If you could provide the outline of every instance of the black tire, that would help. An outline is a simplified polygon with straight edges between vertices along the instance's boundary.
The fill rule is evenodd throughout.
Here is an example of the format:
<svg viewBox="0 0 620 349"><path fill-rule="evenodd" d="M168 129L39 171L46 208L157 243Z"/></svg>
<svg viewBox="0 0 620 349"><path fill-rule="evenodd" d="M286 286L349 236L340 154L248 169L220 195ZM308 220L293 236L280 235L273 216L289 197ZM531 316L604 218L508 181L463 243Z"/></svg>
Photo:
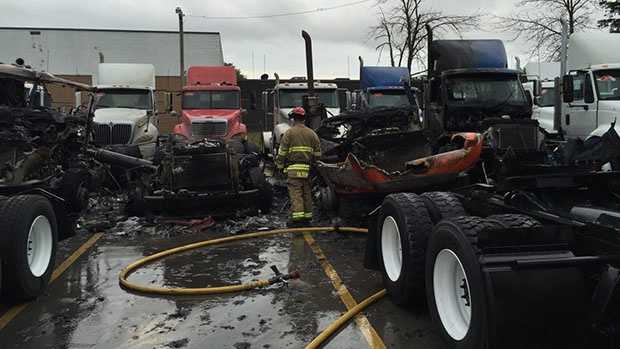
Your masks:
<svg viewBox="0 0 620 349"><path fill-rule="evenodd" d="M466 349L472 349L485 348L488 327L487 320L487 307L483 275L477 259L481 252L477 246L478 234L485 228L497 228L497 224L478 217L468 216L462 216L443 220L437 224L428 241L426 256L426 281L427 287L426 292L429 311L434 323L438 325L441 335L449 348ZM467 282L460 286L465 291L461 297L469 295L465 300L470 302L471 316L468 329L462 338L458 339L459 335L452 336L444 326L437 307L434 285L434 271L437 257L441 253L445 256L456 256L463 267ZM450 288L440 287L441 291ZM440 302L445 305L450 302ZM441 297L448 293L442 293ZM440 273L441 276L447 273ZM459 321L452 321L453 324Z"/></svg>
<svg viewBox="0 0 620 349"><path fill-rule="evenodd" d="M258 207L264 215L270 212L272 207L273 201L273 189L270 183L266 179L265 175L260 167L254 167L249 170L249 175L253 186L259 190L259 198Z"/></svg>
<svg viewBox="0 0 620 349"><path fill-rule="evenodd" d="M454 193L448 192L426 192L420 195L424 201L433 222L435 224L443 219L455 217L466 216L467 214L462 204L459 199Z"/></svg>
<svg viewBox="0 0 620 349"><path fill-rule="evenodd" d="M47 287L53 270L57 245L58 234L56 216L52 206L47 198L37 195L19 195L8 199L2 207L0 214L0 232L8 234L6 240L7 244L1 250L3 257L3 283L2 288L5 295L12 299L21 301L34 299L44 292ZM33 274L29 265L27 253L29 232L32 224L39 215L45 217L49 223L51 234L51 251L47 265L38 277Z"/></svg>
<svg viewBox="0 0 620 349"><path fill-rule="evenodd" d="M525 228L540 227L543 225L533 218L526 215L520 214L498 214L487 217L486 220L492 222L497 222L501 227L506 228Z"/></svg>
<svg viewBox="0 0 620 349"><path fill-rule="evenodd" d="M381 207L381 211L377 218L377 233L378 259L383 277L383 282L393 302L399 305L420 305L424 303L425 277L424 278L425 252L428 235L432 229L432 222L423 200L418 195L411 193L399 193L389 195L385 198ZM402 251L401 257L402 261L400 271L397 275L393 270L391 276L387 269L388 259L384 260L383 245L384 238L388 243L389 225L396 222L400 244ZM390 216L393 221L389 220Z"/></svg>

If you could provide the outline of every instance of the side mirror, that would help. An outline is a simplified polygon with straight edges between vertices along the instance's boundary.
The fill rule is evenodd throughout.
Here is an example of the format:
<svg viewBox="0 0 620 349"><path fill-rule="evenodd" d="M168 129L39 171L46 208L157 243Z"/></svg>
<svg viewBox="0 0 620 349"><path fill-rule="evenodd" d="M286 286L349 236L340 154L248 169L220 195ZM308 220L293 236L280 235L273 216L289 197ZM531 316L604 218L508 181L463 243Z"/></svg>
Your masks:
<svg viewBox="0 0 620 349"><path fill-rule="evenodd" d="M269 92L267 91L263 91L261 95L262 109L267 112L269 108L268 107Z"/></svg>
<svg viewBox="0 0 620 349"><path fill-rule="evenodd" d="M541 85L540 81L536 80L534 81L533 82L533 93L535 97L541 96L542 91L541 90Z"/></svg>
<svg viewBox="0 0 620 349"><path fill-rule="evenodd" d="M164 109L166 113L170 113L172 111L173 107L173 98L172 93L168 92L167 91L164 95Z"/></svg>
<svg viewBox="0 0 620 349"><path fill-rule="evenodd" d="M240 122L243 123L245 118L247 117L248 113L249 112L245 109L242 109L240 113Z"/></svg>
<svg viewBox="0 0 620 349"><path fill-rule="evenodd" d="M592 81L589 74L586 75L584 90L584 102L588 104L591 104L595 102L593 87L592 85Z"/></svg>
<svg viewBox="0 0 620 349"><path fill-rule="evenodd" d="M148 131L151 119L153 116L155 112L148 110L146 113L147 117L147 121L145 131L143 132L147 133Z"/></svg>
<svg viewBox="0 0 620 349"><path fill-rule="evenodd" d="M562 80L562 88L563 102L568 103L570 103L574 101L574 95L573 93L574 89L574 85L573 76L569 75L565 75Z"/></svg>
<svg viewBox="0 0 620 349"><path fill-rule="evenodd" d="M179 115L176 111L172 110L170 113L170 116L173 117L178 118L179 116Z"/></svg>
<svg viewBox="0 0 620 349"><path fill-rule="evenodd" d="M532 95L530 91L525 91L526 99L528 103L528 104L531 108L533 104L533 100ZM464 97L463 98L464 100Z"/></svg>
<svg viewBox="0 0 620 349"><path fill-rule="evenodd" d="M541 106L542 100L542 96L538 95L539 96L536 96L534 100L534 104L538 106Z"/></svg>
<svg viewBox="0 0 620 349"><path fill-rule="evenodd" d="M78 92L80 91L76 92L75 93L75 107L77 108L81 106L82 104L82 92Z"/></svg>

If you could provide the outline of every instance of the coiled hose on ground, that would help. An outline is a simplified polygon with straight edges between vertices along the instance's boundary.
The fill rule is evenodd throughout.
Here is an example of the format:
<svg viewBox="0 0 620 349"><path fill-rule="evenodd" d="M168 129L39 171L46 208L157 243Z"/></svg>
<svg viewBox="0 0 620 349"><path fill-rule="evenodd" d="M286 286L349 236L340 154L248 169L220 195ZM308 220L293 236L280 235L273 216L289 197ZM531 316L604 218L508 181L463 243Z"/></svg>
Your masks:
<svg viewBox="0 0 620 349"><path fill-rule="evenodd" d="M268 279L233 285L203 288L171 288L143 286L128 281L128 277L139 268L169 256L201 248L230 242L286 234L339 232L360 233L367 233L368 229L351 227L303 227L299 228L288 228L249 233L197 242L162 251L135 261L124 268L119 275L119 282L125 289L141 293L160 295L208 295L237 292L271 285L279 281L299 277L294 273ZM387 290L382 290L369 297L345 313L331 324L310 343L305 349L312 349L317 348L336 332L353 317L371 304L385 295Z"/></svg>

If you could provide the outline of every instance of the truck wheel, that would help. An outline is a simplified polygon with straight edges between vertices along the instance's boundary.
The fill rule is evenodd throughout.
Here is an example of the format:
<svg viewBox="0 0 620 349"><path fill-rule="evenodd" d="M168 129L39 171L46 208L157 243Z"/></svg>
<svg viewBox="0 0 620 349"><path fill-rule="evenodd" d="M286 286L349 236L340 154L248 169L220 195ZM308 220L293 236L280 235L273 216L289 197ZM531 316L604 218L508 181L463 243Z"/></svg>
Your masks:
<svg viewBox="0 0 620 349"><path fill-rule="evenodd" d="M377 221L379 258L384 284L393 302L400 305L407 305L424 302L424 263L427 238L432 229L432 222L423 201L418 195L411 193L399 193L389 195L385 198Z"/></svg>
<svg viewBox="0 0 620 349"><path fill-rule="evenodd" d="M57 228L56 217L52 206L46 198L38 195L19 195L8 199L0 212L0 231L8 232L7 245L3 252L3 283L2 288L9 297L16 300L28 300L36 298L46 289L50 279L54 263L57 245Z"/></svg>
<svg viewBox="0 0 620 349"><path fill-rule="evenodd" d="M266 179L264 173L260 167L254 167L249 170L249 175L253 186L259 190L259 198L258 207L263 214L269 213L271 209L273 201L273 189L270 183Z"/></svg>
<svg viewBox="0 0 620 349"><path fill-rule="evenodd" d="M420 195L424 202L433 222L435 224L443 219L462 216L466 216L467 214L463 206L458 198L454 193L448 192L426 192Z"/></svg>
<svg viewBox="0 0 620 349"><path fill-rule="evenodd" d="M429 239L426 257L426 282L427 286L426 293L430 313L434 323L439 324L441 334L449 348L470 349L484 348L487 329L487 307L482 274L478 261L480 251L477 246L477 236L483 229L497 227L496 223L478 217L466 216L443 220L437 224Z"/></svg>
<svg viewBox="0 0 620 349"><path fill-rule="evenodd" d="M496 222L501 226L505 228L521 228L542 227L541 223L529 216L521 214L500 214L496 215L493 215L486 218L487 221Z"/></svg>

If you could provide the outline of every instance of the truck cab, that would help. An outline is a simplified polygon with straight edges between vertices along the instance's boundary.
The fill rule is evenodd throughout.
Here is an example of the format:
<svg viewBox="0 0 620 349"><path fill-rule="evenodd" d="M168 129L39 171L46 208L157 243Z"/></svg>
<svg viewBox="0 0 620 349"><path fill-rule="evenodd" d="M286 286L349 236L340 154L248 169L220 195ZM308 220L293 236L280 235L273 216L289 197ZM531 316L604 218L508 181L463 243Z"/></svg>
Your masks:
<svg viewBox="0 0 620 349"><path fill-rule="evenodd" d="M559 120L555 120L555 129L560 131L568 138L580 138L584 139L602 136L611 126L620 114L620 55L617 49L617 38L615 34L607 33L591 32L587 33L572 33L569 39L563 41L562 45L566 54L561 60L566 68L563 73L560 105L555 106L561 110Z"/></svg>
<svg viewBox="0 0 620 349"><path fill-rule="evenodd" d="M150 158L154 155L155 147L155 142L159 134L158 127L159 122L155 96L155 70L152 64L129 64L103 63L99 66L96 89L96 98L93 128L94 142L99 145L125 145L138 147L141 157ZM80 104L79 99L76 104Z"/></svg>
<svg viewBox="0 0 620 349"><path fill-rule="evenodd" d="M263 132L263 139L266 153L273 153L280 142L282 135L292 126L288 114L295 107L303 105L303 96L308 94L308 82L282 82L277 81L273 90L264 91L262 95L263 104L263 108L266 112L265 121L266 129L271 129L272 131ZM319 102L324 106L327 113L327 117L335 116L340 114L340 105L337 85L333 83L328 83L314 82L314 93L319 98Z"/></svg>
<svg viewBox="0 0 620 349"><path fill-rule="evenodd" d="M188 84L183 87L182 98L182 114L180 118L180 123L175 126L173 132L184 135L190 139L199 140L207 138L216 139L247 138L247 127L242 122L242 117L246 112L240 107L240 89L237 85L236 73L233 66L193 66L188 69Z"/></svg>
<svg viewBox="0 0 620 349"><path fill-rule="evenodd" d="M401 67L364 66L363 61L360 56L360 84L361 90L355 94L356 97L354 102L356 110L362 110L385 107L389 108L408 107L412 105L417 105L414 97L415 93L414 89L410 88L410 78L408 69ZM409 87L410 91L405 90Z"/></svg>
<svg viewBox="0 0 620 349"><path fill-rule="evenodd" d="M521 72L517 70L507 69L506 53L503 44L500 40L437 40L430 43L429 67L435 67L430 72L425 91L425 121L429 127L440 132L460 132L469 131L478 132L482 130L483 121L492 118L515 119L530 119L532 112L532 103L531 96L526 94L520 80Z"/></svg>
<svg viewBox="0 0 620 349"><path fill-rule="evenodd" d="M563 114L561 121L562 129L568 138L588 138L594 136L600 137L609 129L611 125L620 114L620 63L606 64L592 65L586 69L574 70L570 71L568 76L572 83L566 83L567 87L573 87L564 95Z"/></svg>
<svg viewBox="0 0 620 349"><path fill-rule="evenodd" d="M532 111L532 118L538 121L540 126L550 133L553 133L553 124L555 105L555 85L554 81L539 81L539 94L534 99Z"/></svg>

